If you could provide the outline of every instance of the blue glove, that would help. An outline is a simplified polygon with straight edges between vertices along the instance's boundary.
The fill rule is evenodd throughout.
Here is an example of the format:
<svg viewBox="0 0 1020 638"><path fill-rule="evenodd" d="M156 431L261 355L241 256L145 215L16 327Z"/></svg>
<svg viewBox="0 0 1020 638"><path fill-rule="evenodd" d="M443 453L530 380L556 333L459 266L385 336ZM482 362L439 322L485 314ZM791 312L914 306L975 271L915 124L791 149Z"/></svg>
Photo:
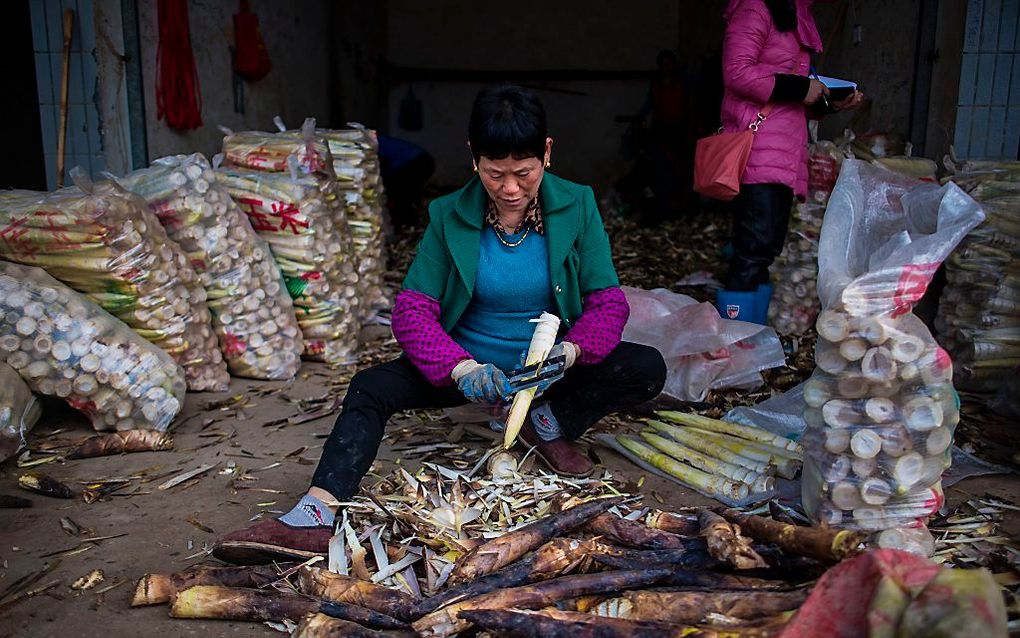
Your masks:
<svg viewBox="0 0 1020 638"><path fill-rule="evenodd" d="M510 385L507 377L500 369L491 364L481 364L473 360L464 360L454 370L451 376L457 384L458 388L467 399L473 402L495 404L503 400L511 391Z"/></svg>

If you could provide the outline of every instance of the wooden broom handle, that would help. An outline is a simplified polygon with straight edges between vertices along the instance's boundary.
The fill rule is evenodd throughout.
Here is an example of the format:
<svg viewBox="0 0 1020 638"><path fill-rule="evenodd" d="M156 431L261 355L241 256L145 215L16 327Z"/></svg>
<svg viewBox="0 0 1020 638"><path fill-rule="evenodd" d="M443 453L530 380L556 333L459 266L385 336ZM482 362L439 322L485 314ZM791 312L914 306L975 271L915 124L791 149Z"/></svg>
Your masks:
<svg viewBox="0 0 1020 638"><path fill-rule="evenodd" d="M63 23L63 53L61 87L60 118L60 125L58 133L58 142L56 164L56 184L58 188L63 186L65 161L67 120L68 116L69 69L74 13L73 9L65 9Z"/></svg>

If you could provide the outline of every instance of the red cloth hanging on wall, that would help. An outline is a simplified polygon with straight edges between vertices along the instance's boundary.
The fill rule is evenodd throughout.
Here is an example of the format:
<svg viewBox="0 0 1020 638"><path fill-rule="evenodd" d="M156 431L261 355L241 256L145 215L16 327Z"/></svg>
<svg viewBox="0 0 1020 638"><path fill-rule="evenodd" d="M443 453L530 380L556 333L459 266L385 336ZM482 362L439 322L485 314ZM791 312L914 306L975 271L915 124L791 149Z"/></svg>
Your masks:
<svg viewBox="0 0 1020 638"><path fill-rule="evenodd" d="M191 47L187 0L158 0L158 27L159 35L156 64L157 68L156 90L157 118L164 119L171 128L186 130L196 129L202 126L199 82L193 52Z"/></svg>
<svg viewBox="0 0 1020 638"><path fill-rule="evenodd" d="M236 73L245 79L252 82L260 80L268 74L271 68L271 62L260 29L257 15L251 11L248 0L241 0L239 12L234 15L235 47L234 68Z"/></svg>

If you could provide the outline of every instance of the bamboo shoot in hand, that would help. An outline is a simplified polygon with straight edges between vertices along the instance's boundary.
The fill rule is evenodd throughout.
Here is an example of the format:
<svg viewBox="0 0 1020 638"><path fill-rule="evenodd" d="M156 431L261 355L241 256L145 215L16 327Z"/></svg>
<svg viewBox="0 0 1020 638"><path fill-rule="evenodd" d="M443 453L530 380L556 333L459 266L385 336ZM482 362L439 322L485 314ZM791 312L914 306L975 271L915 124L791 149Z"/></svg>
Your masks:
<svg viewBox="0 0 1020 638"><path fill-rule="evenodd" d="M533 365L545 360L554 345L560 322L559 318L549 313L543 313L535 322L537 323L525 361L526 366ZM509 449L514 443L526 418L532 402L536 393L536 388L529 388L517 393L514 397L506 423L504 434L504 448Z"/></svg>

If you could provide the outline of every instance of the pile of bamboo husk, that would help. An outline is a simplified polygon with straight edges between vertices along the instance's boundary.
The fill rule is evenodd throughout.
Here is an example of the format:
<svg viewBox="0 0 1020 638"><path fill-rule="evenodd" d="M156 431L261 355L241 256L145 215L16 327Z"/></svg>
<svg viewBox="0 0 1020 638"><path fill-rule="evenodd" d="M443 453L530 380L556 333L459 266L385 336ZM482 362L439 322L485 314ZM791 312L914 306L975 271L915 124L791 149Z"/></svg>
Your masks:
<svg viewBox="0 0 1020 638"><path fill-rule="evenodd" d="M946 272L947 284L942 295L936 322L940 342L953 356L956 367L955 383L965 390L993 393L1020 364L1020 162L967 162L951 178L980 203L986 215L985 223L973 230L947 261Z"/></svg>
<svg viewBox="0 0 1020 638"><path fill-rule="evenodd" d="M306 358L345 365L355 361L358 348L362 286L354 254L343 196L338 186L328 147L315 132L313 119L309 119L300 131L228 133L223 144L226 165L220 168L220 181L225 183L233 199L248 216L254 228L269 244L294 302L304 338Z"/></svg>
<svg viewBox="0 0 1020 638"><path fill-rule="evenodd" d="M727 502L742 503L768 498L775 490L775 476L793 480L802 467L803 451L798 443L762 429L709 418L704 416L673 411L661 411L656 413L663 421L649 420L640 435L643 442L621 435L616 437L617 443L640 460L705 494Z"/></svg>
<svg viewBox="0 0 1020 638"><path fill-rule="evenodd" d="M528 474L511 454L499 450L466 471L426 464L413 475L400 469L341 506L341 520L328 554L299 564L247 567L193 567L175 574L147 574L138 583L132 605L168 604L171 617L213 618L274 623L299 638L335 636L383 636L381 630L400 629L428 637L448 637L475 628L526 636L574 635L579 628L600 636L703 635L768 636L786 624L810 591L804 585L831 564L859 552L863 534L794 525L732 510L669 512L646 508L617 490L611 476L575 480L542 473Z"/></svg>
<svg viewBox="0 0 1020 638"><path fill-rule="evenodd" d="M38 402L24 381L13 368L0 360L0 462L16 454L27 443L25 437L41 416L41 410ZM0 306L3 311L6 320L6 310Z"/></svg>
<svg viewBox="0 0 1020 638"><path fill-rule="evenodd" d="M137 335L127 326L40 269L0 261L0 360L16 370L32 391L42 395L58 397L88 416L96 430L167 429L181 408L185 391L185 379L182 370L166 353Z"/></svg>
<svg viewBox="0 0 1020 638"><path fill-rule="evenodd" d="M217 344L204 288L181 247L171 239L143 201L108 179L94 183L75 170L76 186L49 193L13 191L0 195L0 257L41 268L70 287L89 296L93 301L170 355L184 368L189 390L226 390L230 376Z"/></svg>
<svg viewBox="0 0 1020 638"><path fill-rule="evenodd" d="M172 239L178 242L201 279L208 296L208 304L222 353L232 375L259 379L289 379L295 376L299 367L303 344L293 305L267 243L255 233L247 218L233 201L203 155L165 157L154 162L150 168L138 170L119 180L124 187L145 199Z"/></svg>
<svg viewBox="0 0 1020 638"><path fill-rule="evenodd" d="M789 233L782 253L771 270L774 292L769 311L769 324L782 334L802 334L811 328L820 309L817 293L817 267L818 241L823 217L845 153L829 140L811 143L809 150L809 167L808 196L805 202L795 202L791 213Z"/></svg>
<svg viewBox="0 0 1020 638"><path fill-rule="evenodd" d="M315 132L326 141L333 159L333 166L339 186L345 197L348 222L358 260L358 270L363 287L362 310L363 321L368 321L379 311L389 307L389 301L384 288L384 277L386 266L384 227L384 212L385 198L378 155L378 143L375 131L352 124L352 128L340 130L319 129Z"/></svg>

